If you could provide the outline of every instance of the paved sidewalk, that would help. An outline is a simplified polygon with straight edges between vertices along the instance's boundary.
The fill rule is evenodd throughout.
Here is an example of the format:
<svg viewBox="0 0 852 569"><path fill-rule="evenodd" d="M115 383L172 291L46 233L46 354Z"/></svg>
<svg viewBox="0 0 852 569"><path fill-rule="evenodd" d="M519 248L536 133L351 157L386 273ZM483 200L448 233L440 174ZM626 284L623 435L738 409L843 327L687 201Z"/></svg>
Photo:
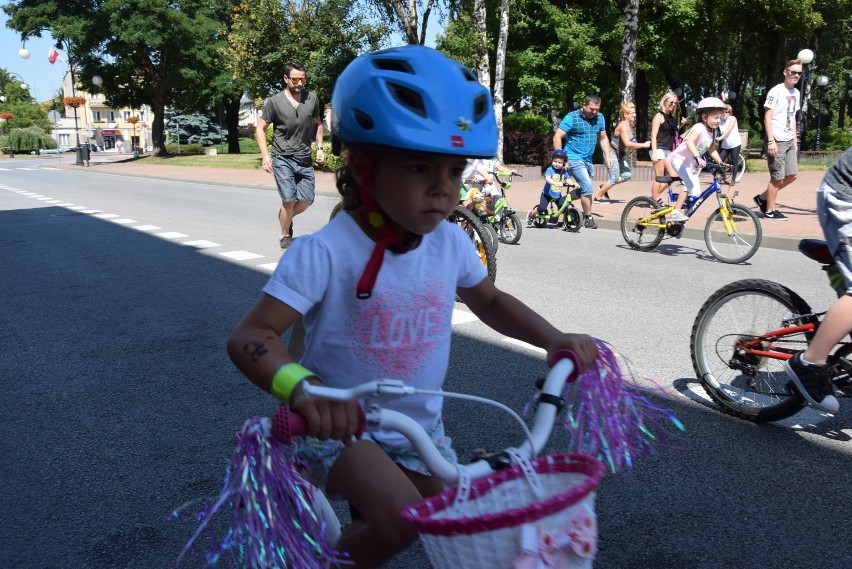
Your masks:
<svg viewBox="0 0 852 569"><path fill-rule="evenodd" d="M786 221L761 219L764 235L763 246L785 249L795 249L799 240L804 237L823 238L816 214L816 191L825 173L821 171L800 172L797 182L780 192L777 208L789 217ZM72 163L57 164L61 168L80 169L94 173L135 176L239 187L255 187L277 191L272 175L259 170L247 170L159 165L150 165L142 161L116 161L112 160L92 162L90 167L77 166ZM650 195L650 182L628 182L614 187L610 192L614 202L606 204L594 204L593 214L600 228L619 230L619 223L624 204L637 195ZM522 217L538 200L543 183L542 179L528 178L517 178L508 193L509 201ZM735 201L757 210L751 198L765 190L769 173L747 173L736 187L739 193ZM711 203L703 205L693 220L687 223L685 236L702 239L704 225L713 204L711 197ZM333 173L317 172L317 194L337 196ZM705 174L702 181L709 183L710 177Z"/></svg>

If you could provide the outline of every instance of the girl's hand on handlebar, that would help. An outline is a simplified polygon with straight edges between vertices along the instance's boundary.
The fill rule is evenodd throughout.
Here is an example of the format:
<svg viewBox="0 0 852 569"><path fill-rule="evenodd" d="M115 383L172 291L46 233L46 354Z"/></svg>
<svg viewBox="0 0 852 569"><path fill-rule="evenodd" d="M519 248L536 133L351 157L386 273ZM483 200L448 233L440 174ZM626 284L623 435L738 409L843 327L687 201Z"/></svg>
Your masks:
<svg viewBox="0 0 852 569"><path fill-rule="evenodd" d="M359 415L356 401L336 402L319 398L313 398L305 394L300 383L293 391L290 400L291 409L302 416L308 424L309 435L321 440L335 439L340 440L346 445L350 444L359 427ZM317 385L322 385L318 380L305 380Z"/></svg>
<svg viewBox="0 0 852 569"><path fill-rule="evenodd" d="M591 336L583 334L562 333L551 341L547 347L548 360L558 351L564 349L570 350L576 354L579 359L580 365L580 371L583 371L592 365L597 358L598 352L598 347Z"/></svg>

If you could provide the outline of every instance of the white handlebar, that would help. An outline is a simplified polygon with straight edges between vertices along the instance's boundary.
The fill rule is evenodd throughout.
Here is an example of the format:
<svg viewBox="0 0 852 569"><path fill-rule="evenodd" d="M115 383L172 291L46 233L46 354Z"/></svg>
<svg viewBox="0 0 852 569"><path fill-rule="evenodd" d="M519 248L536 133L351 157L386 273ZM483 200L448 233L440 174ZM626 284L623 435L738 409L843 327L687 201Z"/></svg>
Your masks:
<svg viewBox="0 0 852 569"><path fill-rule="evenodd" d="M505 406L494 401L468 395L450 392L421 390L409 386L397 380L373 381L347 389L341 389L304 383L303 390L306 395L337 401L364 400L366 409L365 431L384 429L398 432L408 439L424 463L434 475L451 484L458 483L461 468L474 480L494 472L488 461L482 459L467 465L452 464L443 457L421 425L403 413L382 408L381 401L416 394L429 394L455 398L471 399L499 406L517 418L527 435L527 439L519 448L520 454L528 459L536 456L543 448L550 436L565 384L574 373L575 367L573 360L567 357L558 361L549 372L542 388L531 433L527 429L522 420L512 411ZM282 422L292 430L279 438L285 439L294 434L305 434L293 425L295 417Z"/></svg>

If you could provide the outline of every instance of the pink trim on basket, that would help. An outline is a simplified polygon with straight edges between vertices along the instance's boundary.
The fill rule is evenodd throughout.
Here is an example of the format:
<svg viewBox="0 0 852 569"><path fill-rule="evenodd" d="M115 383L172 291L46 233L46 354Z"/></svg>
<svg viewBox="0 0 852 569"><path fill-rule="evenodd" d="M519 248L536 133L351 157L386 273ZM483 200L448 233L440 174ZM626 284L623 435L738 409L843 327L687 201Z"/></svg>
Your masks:
<svg viewBox="0 0 852 569"><path fill-rule="evenodd" d="M542 502L535 502L523 507L514 508L503 512L451 519L433 519L434 515L445 510L453 505L457 489L451 489L404 509L400 515L409 522L422 534L443 536L466 535L516 526L550 516L579 502L594 490L603 477L605 469L602 463L593 457L576 453L559 453L531 460L537 474L577 473L588 477L585 481ZM469 500L473 501L501 484L523 477L522 469L517 465L479 479L472 484Z"/></svg>

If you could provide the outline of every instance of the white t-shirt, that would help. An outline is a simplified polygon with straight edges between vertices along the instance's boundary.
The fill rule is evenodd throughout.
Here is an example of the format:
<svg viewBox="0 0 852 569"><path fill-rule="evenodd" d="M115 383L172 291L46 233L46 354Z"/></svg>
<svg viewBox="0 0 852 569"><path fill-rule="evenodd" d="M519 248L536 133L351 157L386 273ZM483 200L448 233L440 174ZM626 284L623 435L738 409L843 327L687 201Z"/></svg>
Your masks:
<svg viewBox="0 0 852 569"><path fill-rule="evenodd" d="M685 141L696 132L698 133L694 143L700 157L706 152L714 140L715 131L709 132L703 122L697 122L683 137L683 141L672 153L670 159L671 164L678 172L689 195L696 195L700 194L699 178L700 170L695 164L693 155Z"/></svg>
<svg viewBox="0 0 852 569"><path fill-rule="evenodd" d="M773 116L771 120L773 138L777 141L790 141L796 136L795 127L795 114L800 108L800 94L798 90L794 88L787 89L782 82L773 88L768 92L764 107L766 109L773 109Z"/></svg>
<svg viewBox="0 0 852 569"><path fill-rule="evenodd" d="M318 232L300 237L286 251L263 291L303 314L306 331L304 355L300 363L320 377L325 385L344 388L374 380L396 379L418 388L441 390L448 369L452 315L457 287L468 288L478 284L488 276L469 239L458 226L441 222L432 233L425 235L417 248L404 254L386 253L370 299L357 299L356 286L375 245L348 213L341 213ZM441 417L442 398L438 396L409 396L389 403L386 407L405 413L427 428L433 427ZM407 441L399 433L375 432L374 437L391 445Z"/></svg>
<svg viewBox="0 0 852 569"><path fill-rule="evenodd" d="M742 140L739 131L737 118L731 115L727 121L723 120L720 121L719 130L720 132L724 132L729 123L733 123L733 127L729 134L722 140L721 144L722 148L728 149L735 148L742 145Z"/></svg>

